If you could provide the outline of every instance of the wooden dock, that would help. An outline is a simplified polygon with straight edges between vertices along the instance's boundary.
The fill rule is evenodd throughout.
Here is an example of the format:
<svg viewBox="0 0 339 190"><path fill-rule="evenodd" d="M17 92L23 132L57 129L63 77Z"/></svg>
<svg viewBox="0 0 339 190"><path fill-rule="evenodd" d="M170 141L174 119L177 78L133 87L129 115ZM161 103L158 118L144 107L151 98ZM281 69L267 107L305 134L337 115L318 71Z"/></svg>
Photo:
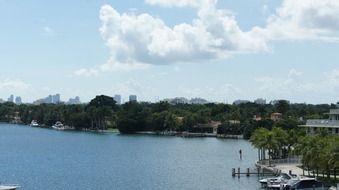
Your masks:
<svg viewBox="0 0 339 190"><path fill-rule="evenodd" d="M237 171L236 168L232 168L232 177L236 177L240 178L242 176L250 177L252 175L253 177L253 175L258 177L263 176L272 176L273 174L272 172L268 172L258 167L257 167L256 171L251 171L250 168L248 168L244 171L242 173L240 168L237 168Z"/></svg>

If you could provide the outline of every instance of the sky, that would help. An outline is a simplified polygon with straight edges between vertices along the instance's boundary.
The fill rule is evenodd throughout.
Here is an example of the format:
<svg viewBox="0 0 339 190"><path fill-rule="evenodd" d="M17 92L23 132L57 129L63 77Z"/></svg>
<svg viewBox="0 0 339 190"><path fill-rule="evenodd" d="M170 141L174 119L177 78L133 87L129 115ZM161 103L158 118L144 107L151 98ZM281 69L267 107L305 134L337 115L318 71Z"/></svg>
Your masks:
<svg viewBox="0 0 339 190"><path fill-rule="evenodd" d="M48 1L44 0L0 0L0 98L6 100L10 94L21 97L25 103L57 93L61 93L61 99L66 101L72 97L79 96L85 103L100 94L111 95L120 94L126 102L130 94L136 94L141 101L157 101L165 98L182 97L201 97L213 102L231 103L238 99L253 100L257 98L263 98L268 100L285 99L295 103L334 103L339 101L339 0L333 0L156 0L71 0Z"/></svg>

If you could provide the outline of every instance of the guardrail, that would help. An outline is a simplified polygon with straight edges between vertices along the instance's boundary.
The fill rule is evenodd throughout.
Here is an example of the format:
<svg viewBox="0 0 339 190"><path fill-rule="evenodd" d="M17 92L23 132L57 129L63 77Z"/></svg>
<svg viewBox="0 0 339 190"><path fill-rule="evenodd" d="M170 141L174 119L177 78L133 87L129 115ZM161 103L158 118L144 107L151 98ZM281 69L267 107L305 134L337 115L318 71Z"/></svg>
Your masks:
<svg viewBox="0 0 339 190"><path fill-rule="evenodd" d="M301 158L297 156L292 156L294 157L290 157L285 159L274 159L270 160L271 165L280 164L292 164L301 163ZM261 160L257 162L263 165L269 165L269 160Z"/></svg>

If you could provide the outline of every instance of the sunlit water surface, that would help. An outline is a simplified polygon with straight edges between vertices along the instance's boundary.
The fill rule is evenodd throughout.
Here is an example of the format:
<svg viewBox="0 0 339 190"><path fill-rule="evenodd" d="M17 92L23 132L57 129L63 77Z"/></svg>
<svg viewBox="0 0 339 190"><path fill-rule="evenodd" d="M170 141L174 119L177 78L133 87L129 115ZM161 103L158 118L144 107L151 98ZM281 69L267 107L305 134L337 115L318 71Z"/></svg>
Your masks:
<svg viewBox="0 0 339 190"><path fill-rule="evenodd" d="M236 140L209 138L187 138L155 136L105 134L93 133L56 131L48 129L33 128L26 126L0 124L0 183L20 184L24 190L58 190L62 189L73 190L88 190L92 189L109 190L115 189L122 190L231 190L253 190L260 189L256 176L250 177L232 178L231 173L232 168L240 167L244 170L248 167L253 168L258 153L246 140ZM239 159L239 148L243 153L243 160Z"/></svg>

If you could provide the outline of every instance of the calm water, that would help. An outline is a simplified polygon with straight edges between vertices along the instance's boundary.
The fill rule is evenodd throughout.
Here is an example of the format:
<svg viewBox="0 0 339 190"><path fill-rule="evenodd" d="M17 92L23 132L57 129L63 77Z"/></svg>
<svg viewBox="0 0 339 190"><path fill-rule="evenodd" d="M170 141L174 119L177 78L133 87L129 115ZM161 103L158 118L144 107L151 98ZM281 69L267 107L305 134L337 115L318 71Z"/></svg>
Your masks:
<svg viewBox="0 0 339 190"><path fill-rule="evenodd" d="M44 189L53 190L68 189L66 190L91 189L110 190L114 189L129 190L203 190L207 189L226 190L243 190L260 189L256 177L231 178L231 167L239 167L243 168L252 167L257 157L257 153L246 140L224 140L212 138L189 138L142 136L129 136L113 134L103 134L76 132L66 132L12 125L0 124L0 182L5 183L13 183L22 185L22 189L29 190L33 189L40 190ZM243 161L239 160L238 149L243 150Z"/></svg>

